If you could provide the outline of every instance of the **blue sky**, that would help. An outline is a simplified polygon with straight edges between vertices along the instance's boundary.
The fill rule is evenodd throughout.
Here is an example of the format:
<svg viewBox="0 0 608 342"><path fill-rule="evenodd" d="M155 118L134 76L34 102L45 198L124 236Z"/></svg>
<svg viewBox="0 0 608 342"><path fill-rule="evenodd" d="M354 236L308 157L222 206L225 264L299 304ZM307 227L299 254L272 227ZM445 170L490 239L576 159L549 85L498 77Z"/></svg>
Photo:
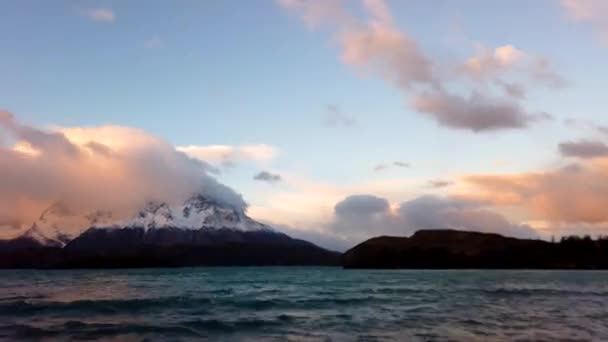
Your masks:
<svg viewBox="0 0 608 342"><path fill-rule="evenodd" d="M40 127L94 127L108 124L139 128L176 146L245 145L269 145L276 153L270 158L243 157L216 177L243 194L255 213L266 219L284 220L290 213L274 217L270 213L282 210L272 203L285 196L306 196L303 189L314 184L341 195L363 190L385 195L393 204L427 193L445 194L448 189L428 189L428 181L440 179L456 183L464 174L521 173L548 169L567 163L556 147L561 141L604 138L592 127L605 123L606 98L603 93L608 75L605 21L585 11L587 6L603 11L601 1L583 0L573 5L559 0L493 2L487 1L385 1L393 20L384 24L415 41L418 49L443 70L480 55L480 45L488 55L498 47L511 46L533 59L542 58L550 62L550 70L565 81L565 86L551 88L525 80L526 99L518 101L527 111L549 113L553 118L514 129L501 127L479 132L445 126L412 106L412 92L395 85L382 74L344 61L338 36L350 28L322 17L315 25L307 25L305 9L274 1L149 1L145 3L122 1L0 1L0 76L0 107L13 113L20 121ZM340 10L365 23L372 16L360 1L337 2ZM467 93L483 86L463 79L449 80L449 87L457 93ZM270 184L253 180L253 175L264 170L282 175L282 181ZM351 125L328 125L326 120L333 110L355 122ZM409 163L409 167L389 167L381 171L373 171L378 164ZM577 119L577 125L564 125L566 119ZM312 216L317 208L304 210Z"/></svg>

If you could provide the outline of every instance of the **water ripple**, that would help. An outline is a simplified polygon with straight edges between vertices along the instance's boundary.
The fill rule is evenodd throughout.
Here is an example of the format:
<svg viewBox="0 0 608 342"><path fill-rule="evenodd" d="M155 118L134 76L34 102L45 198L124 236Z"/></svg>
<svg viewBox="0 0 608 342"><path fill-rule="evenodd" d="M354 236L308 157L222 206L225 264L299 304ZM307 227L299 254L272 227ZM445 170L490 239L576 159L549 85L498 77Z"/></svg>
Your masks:
<svg viewBox="0 0 608 342"><path fill-rule="evenodd" d="M129 270L27 271L0 271L0 340L67 340L76 339L129 341L154 340L189 340L336 341L407 341L608 340L608 272L513 271L347 271L336 268L278 268L202 268Z"/></svg>

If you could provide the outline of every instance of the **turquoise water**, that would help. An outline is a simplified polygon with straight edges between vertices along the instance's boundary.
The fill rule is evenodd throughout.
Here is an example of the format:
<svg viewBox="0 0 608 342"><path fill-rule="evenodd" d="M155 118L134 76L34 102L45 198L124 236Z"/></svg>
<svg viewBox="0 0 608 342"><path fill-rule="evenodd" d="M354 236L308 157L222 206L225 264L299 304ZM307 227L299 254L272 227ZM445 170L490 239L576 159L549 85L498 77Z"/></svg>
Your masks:
<svg viewBox="0 0 608 342"><path fill-rule="evenodd" d="M20 271L0 270L0 340L30 339L44 340L96 339L122 341L158 340L283 341L419 341L588 340L608 340L608 272L571 271L423 271L343 270L339 268L277 268L205 268L114 270Z"/></svg>

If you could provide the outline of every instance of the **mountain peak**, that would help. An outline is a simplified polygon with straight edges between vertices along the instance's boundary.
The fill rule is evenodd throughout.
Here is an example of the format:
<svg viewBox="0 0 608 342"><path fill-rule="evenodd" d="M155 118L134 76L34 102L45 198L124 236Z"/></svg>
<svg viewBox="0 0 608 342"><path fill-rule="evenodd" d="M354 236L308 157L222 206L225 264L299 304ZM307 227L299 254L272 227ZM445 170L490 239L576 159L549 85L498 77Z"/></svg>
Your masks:
<svg viewBox="0 0 608 342"><path fill-rule="evenodd" d="M272 231L271 228L252 219L241 209L221 204L201 194L195 194L179 205L173 205L160 201L149 201L134 215L125 219L117 220L111 212L99 210L86 214L77 214L62 202L56 202L44 211L39 218L22 236L36 241L45 246L64 246L90 228L105 229L127 228L158 229L163 229L167 228L189 230L218 230L225 229L244 232L253 231Z"/></svg>
<svg viewBox="0 0 608 342"><path fill-rule="evenodd" d="M268 227L259 223L248 217L242 209L226 205L221 204L201 194L195 194L190 197L181 205L171 206L164 202L149 201L142 210L135 217L118 224L118 226L151 229L174 228L191 230L206 229L227 229L243 231L272 230Z"/></svg>
<svg viewBox="0 0 608 342"><path fill-rule="evenodd" d="M96 212L88 215L81 215L71 210L64 202L58 201L49 206L23 235L25 237L31 238L47 246L63 246L93 225L102 222L102 217L106 217Z"/></svg>

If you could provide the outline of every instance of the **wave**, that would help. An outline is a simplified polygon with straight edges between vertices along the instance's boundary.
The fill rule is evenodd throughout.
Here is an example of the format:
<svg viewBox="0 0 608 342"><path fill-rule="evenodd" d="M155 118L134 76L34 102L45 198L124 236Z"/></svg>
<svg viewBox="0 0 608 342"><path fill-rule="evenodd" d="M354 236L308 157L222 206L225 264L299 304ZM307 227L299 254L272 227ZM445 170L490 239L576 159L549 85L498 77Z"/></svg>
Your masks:
<svg viewBox="0 0 608 342"><path fill-rule="evenodd" d="M333 308L343 306L359 305L389 301L390 299L371 295L369 296L345 297L307 297L288 299L281 298L263 299L250 299L242 300L232 299L225 301L215 303L235 307L241 309L251 309L255 310L274 309L299 308L308 309Z"/></svg>
<svg viewBox="0 0 608 342"><path fill-rule="evenodd" d="M472 289L473 292L481 292L488 295L505 296L539 296L537 295L546 296L604 296L608 295L607 291L578 290L564 289L540 288L487 288L485 289Z"/></svg>
<svg viewBox="0 0 608 342"><path fill-rule="evenodd" d="M53 312L67 313L72 312L80 314L81 313L116 314L121 313L134 313L157 308L165 308L177 305L200 308L201 305L211 304L211 299L207 298L165 297L163 298L129 299L121 300L80 300L69 302L57 302L47 301L35 302L21 299L14 301L0 303L0 316L15 316L37 314L43 314Z"/></svg>
<svg viewBox="0 0 608 342"><path fill-rule="evenodd" d="M178 310L186 310L189 314L199 316L212 315L216 310L243 311L277 310L292 309L306 309L304 310L356 306L386 302L391 300L386 296L370 295L366 296L356 296L340 297L332 296L283 298L275 297L266 299L260 298L246 298L229 296L225 297L218 296L202 297L168 297L154 298L98 300L80 300L69 302L47 301L38 301L15 297L10 301L0 301L0 317L20 317L54 315L60 315L66 317L77 317L81 315L99 315L144 314L157 311ZM286 315L282 320L289 320Z"/></svg>
<svg viewBox="0 0 608 342"><path fill-rule="evenodd" d="M251 319L241 319L233 321L224 321L216 319L183 321L178 323L161 325L129 323L120 322L115 324L105 323L90 323L79 321L68 321L62 324L46 327L41 327L25 324L12 324L0 326L0 338L19 339L36 339L52 337L69 337L81 339L96 339L113 336L134 335L138 336L153 335L167 335L173 337L203 337L218 333L228 333L247 332L264 329L271 327L279 327L292 321L295 317L283 314L277 316L275 320Z"/></svg>

